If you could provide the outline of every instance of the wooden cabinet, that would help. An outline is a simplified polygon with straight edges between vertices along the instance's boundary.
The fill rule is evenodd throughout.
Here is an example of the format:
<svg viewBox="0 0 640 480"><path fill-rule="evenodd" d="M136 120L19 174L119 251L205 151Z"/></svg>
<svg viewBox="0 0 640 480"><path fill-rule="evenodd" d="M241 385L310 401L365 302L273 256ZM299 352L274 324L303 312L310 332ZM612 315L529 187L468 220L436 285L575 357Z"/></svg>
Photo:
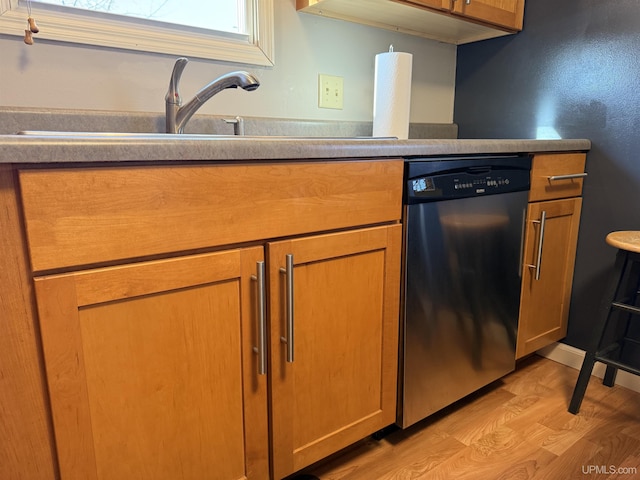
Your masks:
<svg viewBox="0 0 640 480"><path fill-rule="evenodd" d="M522 30L524 9L524 0L454 0L452 6L452 12L465 17L514 30Z"/></svg>
<svg viewBox="0 0 640 480"><path fill-rule="evenodd" d="M55 456L46 389L41 368L42 362L32 281L29 272L29 262L21 224L19 200L16 195L17 183L15 172L11 166L0 164L0 473L0 480L51 480L56 478Z"/></svg>
<svg viewBox="0 0 640 480"><path fill-rule="evenodd" d="M514 30L522 30L524 7L524 0L400 0L402 3L413 4L421 6L443 10L459 16Z"/></svg>
<svg viewBox="0 0 640 480"><path fill-rule="evenodd" d="M451 7L451 0L401 0L402 3L413 4L420 6L449 11Z"/></svg>
<svg viewBox="0 0 640 480"><path fill-rule="evenodd" d="M452 44L462 44L510 34L523 29L524 0L296 0L296 6L299 11L350 21L424 37Z"/></svg>
<svg viewBox="0 0 640 480"><path fill-rule="evenodd" d="M581 194L585 163L585 154L545 154L534 156L532 167L532 179L526 225L520 313L516 357L520 358L563 338L566 334L582 201Z"/></svg>
<svg viewBox="0 0 640 480"><path fill-rule="evenodd" d="M98 264L121 262L127 259L167 255L275 238L399 221L401 214L403 160L364 161L295 162L207 165L152 165L145 167L70 168L21 170L19 176L32 269L37 272L64 268L68 270Z"/></svg>
<svg viewBox="0 0 640 480"><path fill-rule="evenodd" d="M202 479L263 479L268 477L267 389L265 376L258 375L252 348L256 346L255 305L251 277L257 261L263 259L260 247L103 268L35 278L36 288L60 469L62 479Z"/></svg>
<svg viewBox="0 0 640 480"><path fill-rule="evenodd" d="M283 477L394 422L395 414L400 269L402 160L375 161L287 162L266 164L44 169L19 171L25 225L31 257L61 479L261 479Z"/></svg>
<svg viewBox="0 0 640 480"><path fill-rule="evenodd" d="M282 478L394 422L395 418L397 365L399 264L401 236L401 225L390 226L275 242L268 245L269 275L271 290L271 361L270 365L273 462L273 478ZM293 295L293 330L288 325L287 295ZM286 258L291 254L293 283L288 286Z"/></svg>

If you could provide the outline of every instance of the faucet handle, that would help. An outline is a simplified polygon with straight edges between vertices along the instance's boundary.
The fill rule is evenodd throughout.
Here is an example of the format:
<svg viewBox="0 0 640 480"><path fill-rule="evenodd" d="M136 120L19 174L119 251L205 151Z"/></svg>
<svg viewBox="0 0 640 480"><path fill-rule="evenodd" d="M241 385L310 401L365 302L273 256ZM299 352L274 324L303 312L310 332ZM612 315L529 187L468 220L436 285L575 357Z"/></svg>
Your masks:
<svg viewBox="0 0 640 480"><path fill-rule="evenodd" d="M169 88L165 97L165 102L169 104L174 104L179 106L183 103L179 93L179 84L181 76L188 62L188 59L184 57L181 57L176 60L170 79Z"/></svg>
<svg viewBox="0 0 640 480"><path fill-rule="evenodd" d="M231 124L233 125L234 135L239 136L243 136L245 135L244 126L244 120L241 116L236 116L236 117L232 119L228 118L223 118L222 120L227 124Z"/></svg>

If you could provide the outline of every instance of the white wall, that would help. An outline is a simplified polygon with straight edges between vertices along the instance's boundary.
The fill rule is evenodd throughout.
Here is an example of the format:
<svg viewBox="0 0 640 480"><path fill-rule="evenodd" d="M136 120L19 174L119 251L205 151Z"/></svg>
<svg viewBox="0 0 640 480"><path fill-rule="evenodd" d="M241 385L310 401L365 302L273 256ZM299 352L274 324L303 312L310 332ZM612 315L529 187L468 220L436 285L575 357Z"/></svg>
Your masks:
<svg viewBox="0 0 640 480"><path fill-rule="evenodd" d="M275 0L276 66L271 68L243 66L191 59L182 77L181 92L186 100L201 87L222 73L238 69L246 69L256 74L261 81L261 87L253 92L230 90L222 92L202 108L201 113L311 119L372 121L374 61L376 53L387 51L391 43L395 50L413 53L412 122L452 123L453 119L456 53L455 46L393 32L295 12L295 0ZM125 111L163 112L168 79L175 57L169 56L47 42L38 38L33 46L26 46L19 31L18 36L0 35L0 106ZM342 76L344 80L344 110L319 109L317 105L317 78L319 73ZM39 23L41 30L47 27Z"/></svg>

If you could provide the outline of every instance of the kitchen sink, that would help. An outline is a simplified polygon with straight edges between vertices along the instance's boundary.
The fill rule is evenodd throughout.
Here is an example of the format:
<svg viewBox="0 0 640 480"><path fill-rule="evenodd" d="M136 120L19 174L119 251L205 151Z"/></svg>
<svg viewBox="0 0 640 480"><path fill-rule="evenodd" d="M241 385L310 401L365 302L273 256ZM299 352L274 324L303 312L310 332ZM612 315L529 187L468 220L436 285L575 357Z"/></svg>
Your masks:
<svg viewBox="0 0 640 480"><path fill-rule="evenodd" d="M19 135L50 137L91 138L133 138L156 139L169 139L173 140L181 138L189 139L198 138L203 138L212 139L217 138L226 139L235 137L232 135L194 134L173 134L145 132L112 132L82 131L52 131L24 130L17 133Z"/></svg>
<svg viewBox="0 0 640 480"><path fill-rule="evenodd" d="M291 141L300 140L313 141L330 140L334 141L345 140L396 140L396 137L377 137L359 136L355 137L323 136L291 136L227 135L205 134L177 134L159 133L129 132L83 132L25 130L18 132L18 135L46 137L75 138L126 139L157 140L162 139L176 141L185 140L258 140L277 139Z"/></svg>

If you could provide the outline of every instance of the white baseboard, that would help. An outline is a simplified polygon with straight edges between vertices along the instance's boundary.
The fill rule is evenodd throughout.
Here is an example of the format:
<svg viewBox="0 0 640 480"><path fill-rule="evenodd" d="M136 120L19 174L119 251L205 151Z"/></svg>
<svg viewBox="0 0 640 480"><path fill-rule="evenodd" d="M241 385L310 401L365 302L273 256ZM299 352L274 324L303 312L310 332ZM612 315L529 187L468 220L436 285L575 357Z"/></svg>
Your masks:
<svg viewBox="0 0 640 480"><path fill-rule="evenodd" d="M555 343L536 352L539 355L557 362L579 370L581 368L585 352L577 348L561 343ZM616 384L640 393L640 377L621 370L619 370L616 377ZM591 374L602 379L604 377L605 365L597 361Z"/></svg>

